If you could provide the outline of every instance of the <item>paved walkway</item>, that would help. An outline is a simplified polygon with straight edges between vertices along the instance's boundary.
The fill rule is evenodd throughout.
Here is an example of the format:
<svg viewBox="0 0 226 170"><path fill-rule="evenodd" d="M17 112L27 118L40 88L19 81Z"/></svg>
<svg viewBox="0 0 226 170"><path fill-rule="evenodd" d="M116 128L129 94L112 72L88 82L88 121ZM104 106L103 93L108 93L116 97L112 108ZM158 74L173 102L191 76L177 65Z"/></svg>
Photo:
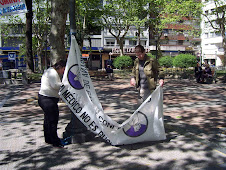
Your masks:
<svg viewBox="0 0 226 170"><path fill-rule="evenodd" d="M0 122L1 126L0 131L0 169L105 169L193 169L226 169L226 115L226 89L225 84L198 84L192 81L186 80L173 80L167 80L164 89L164 104L165 126L167 137L167 141L155 142L148 142L122 146L117 147L109 145L99 138L93 140L82 144L72 144L63 149L53 147L44 143L42 128L43 114L36 100L40 84L36 83L25 86L19 85L1 86L0 97ZM93 81L99 98L103 106L105 113L120 123L127 119L134 111L134 104L137 94L134 88L130 87L128 79L118 79L114 81ZM64 129L70 120L70 111L64 103L60 103L60 117L58 135L62 136Z"/></svg>

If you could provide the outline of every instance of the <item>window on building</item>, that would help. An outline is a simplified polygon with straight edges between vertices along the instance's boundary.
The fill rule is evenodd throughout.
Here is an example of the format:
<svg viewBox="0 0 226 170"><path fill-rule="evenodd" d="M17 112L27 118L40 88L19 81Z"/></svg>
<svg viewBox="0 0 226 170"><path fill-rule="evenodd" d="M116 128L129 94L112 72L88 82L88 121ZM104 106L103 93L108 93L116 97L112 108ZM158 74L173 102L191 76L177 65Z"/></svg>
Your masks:
<svg viewBox="0 0 226 170"><path fill-rule="evenodd" d="M106 45L109 46L114 46L115 44L115 40L106 40Z"/></svg>
<svg viewBox="0 0 226 170"><path fill-rule="evenodd" d="M141 40L141 42L140 42L142 46L146 46L146 41L145 40Z"/></svg>
<svg viewBox="0 0 226 170"><path fill-rule="evenodd" d="M91 39L92 43L92 46L95 47L100 47L101 45L101 39Z"/></svg>
<svg viewBox="0 0 226 170"><path fill-rule="evenodd" d="M137 45L137 41L133 40L130 40L129 43L130 46L136 46Z"/></svg>
<svg viewBox="0 0 226 170"><path fill-rule="evenodd" d="M215 32L215 36L217 37L220 37L221 35L221 33L219 32Z"/></svg>
<svg viewBox="0 0 226 170"><path fill-rule="evenodd" d="M8 25L9 33L12 34L23 34L24 32L25 26L21 24L16 24L18 25Z"/></svg>
<svg viewBox="0 0 226 170"><path fill-rule="evenodd" d="M208 33L205 33L204 38L208 38Z"/></svg>
<svg viewBox="0 0 226 170"><path fill-rule="evenodd" d="M210 32L210 38L213 38L214 36L214 32Z"/></svg>
<svg viewBox="0 0 226 170"><path fill-rule="evenodd" d="M211 9L211 11L213 14L216 10L217 9Z"/></svg>
<svg viewBox="0 0 226 170"><path fill-rule="evenodd" d="M183 40L178 40L178 45L183 45Z"/></svg>
<svg viewBox="0 0 226 170"><path fill-rule="evenodd" d="M16 37L9 37L11 38L6 38L2 39L2 47L8 47L6 46L11 47L19 46L19 44L23 44L23 39Z"/></svg>
<svg viewBox="0 0 226 170"><path fill-rule="evenodd" d="M92 55L92 60L100 60L100 55Z"/></svg>

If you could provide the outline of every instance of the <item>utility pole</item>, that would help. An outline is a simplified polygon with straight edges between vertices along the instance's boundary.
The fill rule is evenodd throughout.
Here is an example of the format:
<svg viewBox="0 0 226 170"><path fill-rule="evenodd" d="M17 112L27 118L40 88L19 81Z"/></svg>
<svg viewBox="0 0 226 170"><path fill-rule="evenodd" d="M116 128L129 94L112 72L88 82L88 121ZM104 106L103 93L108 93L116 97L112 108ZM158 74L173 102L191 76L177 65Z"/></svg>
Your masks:
<svg viewBox="0 0 226 170"><path fill-rule="evenodd" d="M69 7L70 11L69 15L70 19L70 33L71 35L75 35L76 33L76 27L75 12L75 0L69 0Z"/></svg>

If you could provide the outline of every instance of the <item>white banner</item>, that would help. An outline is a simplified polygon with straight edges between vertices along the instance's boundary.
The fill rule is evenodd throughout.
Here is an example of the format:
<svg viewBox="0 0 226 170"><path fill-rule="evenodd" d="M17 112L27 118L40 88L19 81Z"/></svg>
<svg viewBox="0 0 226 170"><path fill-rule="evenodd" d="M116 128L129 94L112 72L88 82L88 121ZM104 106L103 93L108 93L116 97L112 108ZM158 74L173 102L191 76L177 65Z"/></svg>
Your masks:
<svg viewBox="0 0 226 170"><path fill-rule="evenodd" d="M0 16L15 14L21 13L23 12L27 12L27 9L25 4L25 0L0 0Z"/></svg>
<svg viewBox="0 0 226 170"><path fill-rule="evenodd" d="M163 97L162 88L159 86L136 111L132 114L128 120L121 124L119 124L113 120L107 115L104 112L100 102L98 98L91 80L87 69L84 64L80 50L74 36L72 36L71 45L68 58L66 67L62 82L63 82L59 93L61 97L64 101L83 124L91 131L104 139L113 145L129 144L147 141L155 141L162 140L166 139L163 118Z"/></svg>

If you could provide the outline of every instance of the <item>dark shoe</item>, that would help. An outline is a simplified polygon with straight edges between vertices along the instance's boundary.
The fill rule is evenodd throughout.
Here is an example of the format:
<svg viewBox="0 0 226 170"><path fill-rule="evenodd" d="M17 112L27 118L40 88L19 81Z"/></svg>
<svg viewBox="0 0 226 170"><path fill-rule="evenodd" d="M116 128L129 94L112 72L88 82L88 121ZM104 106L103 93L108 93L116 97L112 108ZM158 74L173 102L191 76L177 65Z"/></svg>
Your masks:
<svg viewBox="0 0 226 170"><path fill-rule="evenodd" d="M51 144L53 143L49 140L45 140L45 141L47 144Z"/></svg>
<svg viewBox="0 0 226 170"><path fill-rule="evenodd" d="M71 144L72 136L69 136L69 137L61 139L60 139L62 144L64 145L68 145Z"/></svg>

